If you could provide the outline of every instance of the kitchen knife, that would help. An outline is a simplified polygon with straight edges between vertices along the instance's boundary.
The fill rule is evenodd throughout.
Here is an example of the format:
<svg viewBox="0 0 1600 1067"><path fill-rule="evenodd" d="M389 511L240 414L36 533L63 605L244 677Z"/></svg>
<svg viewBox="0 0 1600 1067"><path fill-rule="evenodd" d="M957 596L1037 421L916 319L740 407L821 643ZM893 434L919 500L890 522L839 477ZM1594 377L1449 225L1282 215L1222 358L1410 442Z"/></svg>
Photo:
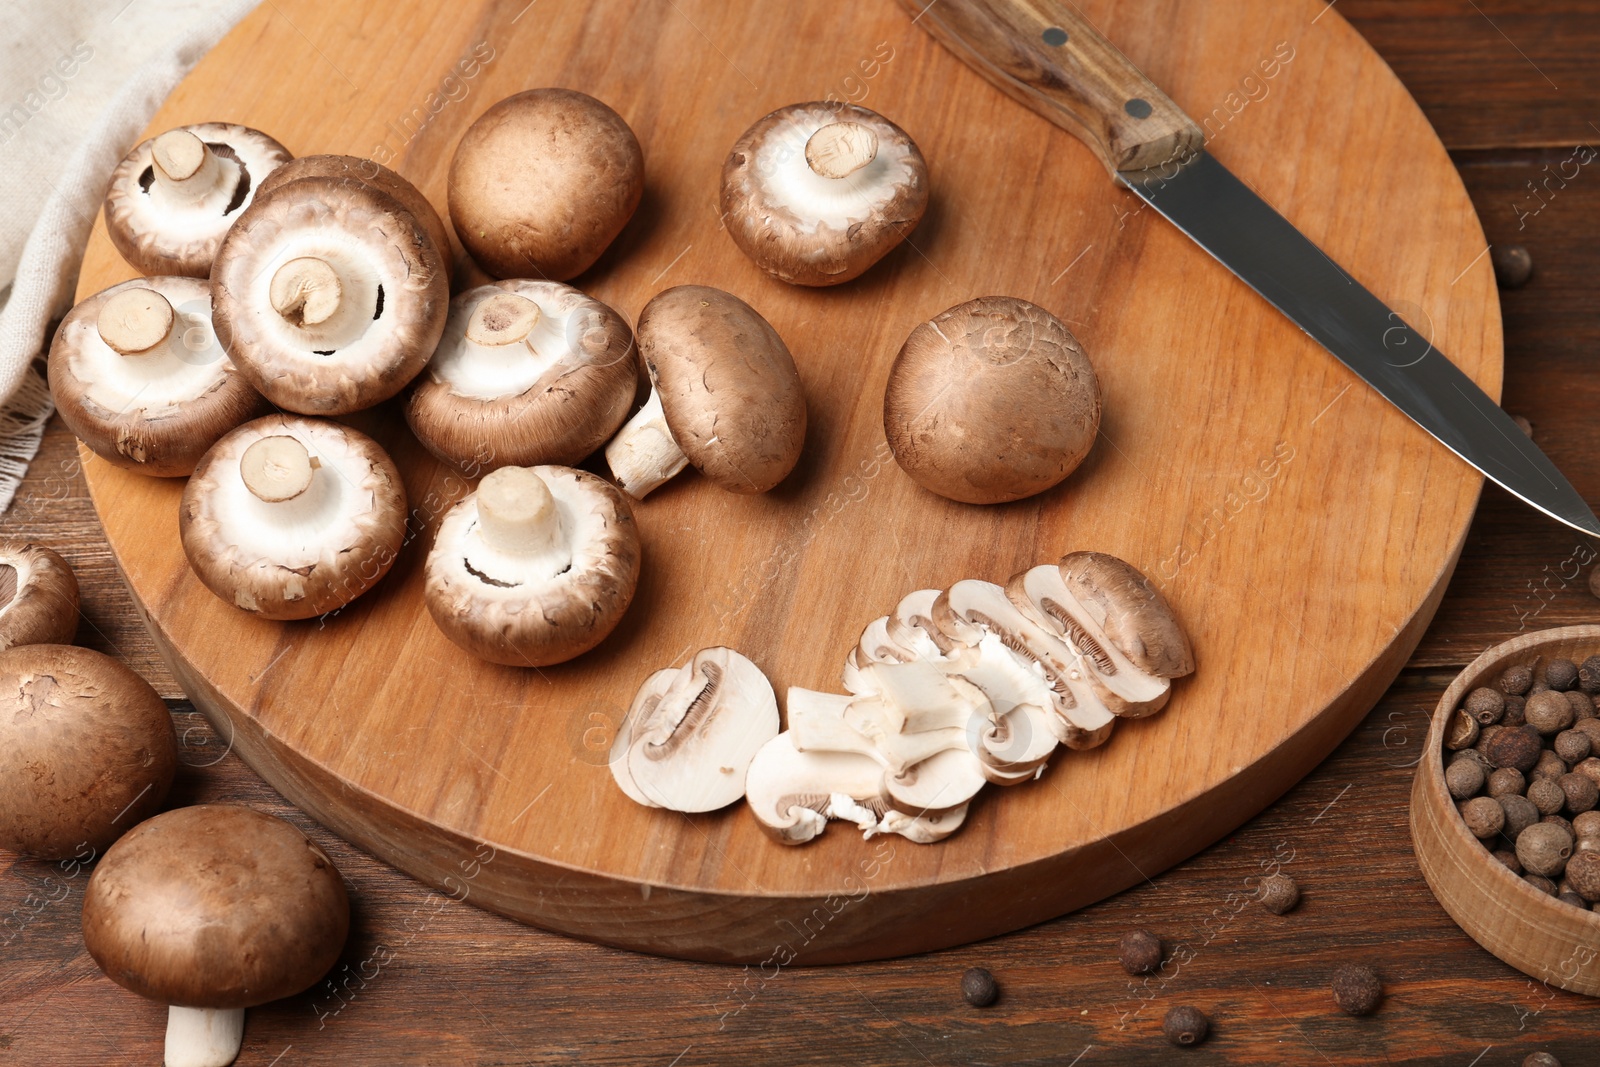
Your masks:
<svg viewBox="0 0 1600 1067"><path fill-rule="evenodd" d="M1138 195L1452 451L1525 502L1582 532L1600 537L1600 521L1573 487L1505 412L1440 352L1204 150L1204 131L1092 26L1071 3L1055 0L901 0L919 25L998 88L1082 140L1122 184Z"/></svg>

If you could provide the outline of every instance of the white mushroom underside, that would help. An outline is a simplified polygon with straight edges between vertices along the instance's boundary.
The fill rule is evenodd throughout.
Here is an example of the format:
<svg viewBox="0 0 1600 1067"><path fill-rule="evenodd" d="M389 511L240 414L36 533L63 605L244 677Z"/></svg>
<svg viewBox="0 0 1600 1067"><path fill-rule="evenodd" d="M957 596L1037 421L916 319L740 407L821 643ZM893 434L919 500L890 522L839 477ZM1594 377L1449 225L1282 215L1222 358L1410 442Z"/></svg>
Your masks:
<svg viewBox="0 0 1600 1067"><path fill-rule="evenodd" d="M374 475L371 467L332 423L328 429L296 436L321 466L313 474L310 488L291 500L273 503L260 500L245 485L239 474L239 457L258 437L237 441L231 455L220 457L214 491L205 498L208 514L219 523L219 533L233 545L236 562L246 566L262 559L290 569L331 561L342 551L361 542L363 521L375 508L375 491L368 483Z"/></svg>
<svg viewBox="0 0 1600 1067"><path fill-rule="evenodd" d="M85 399L107 411L125 415L141 410L148 419L174 413L177 407L205 395L223 382L230 367L210 325L210 300L205 294L205 281L183 279L147 279L138 284L162 293L173 306L175 320L169 337L144 354L121 355L102 340L92 317L71 323L66 329L73 330L70 369L84 388Z"/></svg>
<svg viewBox="0 0 1600 1067"><path fill-rule="evenodd" d="M519 395L531 388L557 363L572 354L584 331L595 325L584 311L587 300L579 291L553 283L542 283L535 289L530 285L513 290L538 304L541 316L523 341L499 346L483 345L466 338L467 323L479 302L506 290L496 286L485 286L462 295L452 302L444 336L426 370L432 379L449 387L452 393L467 398L490 400Z"/></svg>
<svg viewBox="0 0 1600 1067"><path fill-rule="evenodd" d="M199 243L221 237L244 207L244 202L231 213L223 214L235 195L241 168L232 160L218 155L216 162L220 170L220 180L199 198L184 197L168 189L161 180L153 177L147 189L134 191L126 200L129 230L134 233L159 233L164 246L169 248L191 243ZM154 169L153 159L148 165Z"/></svg>
<svg viewBox="0 0 1600 1067"><path fill-rule="evenodd" d="M372 230L355 233L329 226L315 228L295 227L282 231L273 255L252 279L245 303L261 329L281 351L297 353L311 367L322 367L330 360L353 366L390 362L391 324L399 320L393 312L376 317L378 289L384 282L374 265L384 261L372 244L382 238ZM342 290L338 308L329 319L309 328L293 324L274 309L271 300L272 280L284 265L300 257L321 260L338 275ZM400 297L391 283L385 295L387 303Z"/></svg>
<svg viewBox="0 0 1600 1067"><path fill-rule="evenodd" d="M751 164L752 174L764 179L767 202L794 215L802 232L813 232L825 226L837 230L876 216L894 196L896 188L913 180L911 146L897 140L881 139L874 160L845 178L826 178L812 170L805 157L806 144L819 129L836 121L838 116L831 108L817 107L796 115L793 122L771 131L756 152Z"/></svg>
<svg viewBox="0 0 1600 1067"><path fill-rule="evenodd" d="M482 539L475 495L451 510L441 524L429 568L458 588L473 588L475 598L496 602L514 613L525 607L537 611L541 603L557 598L560 588L586 573L603 568L606 557L601 547L607 528L607 513L596 503L589 503L589 494L572 494L570 485L559 478L546 481L563 532L557 549L545 554L518 556L498 551Z"/></svg>

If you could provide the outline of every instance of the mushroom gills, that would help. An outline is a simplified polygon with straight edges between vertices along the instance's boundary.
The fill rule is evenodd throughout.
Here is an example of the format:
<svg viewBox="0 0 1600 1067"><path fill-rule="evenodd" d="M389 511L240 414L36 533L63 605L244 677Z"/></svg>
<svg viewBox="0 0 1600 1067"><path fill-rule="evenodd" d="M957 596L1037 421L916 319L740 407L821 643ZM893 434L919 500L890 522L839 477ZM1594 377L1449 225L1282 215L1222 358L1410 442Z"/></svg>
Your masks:
<svg viewBox="0 0 1600 1067"><path fill-rule="evenodd" d="M641 499L685 469L689 462L672 433L662 407L659 390L652 387L648 401L618 432L605 448L606 461L621 487L634 498Z"/></svg>
<svg viewBox="0 0 1600 1067"><path fill-rule="evenodd" d="M734 802L744 793L748 768L760 748L779 733L778 703L769 682L755 664L732 649L716 647L700 650L685 667L653 673L637 696L621 731L629 737L619 759L613 758L612 773L626 794L647 805L685 812L712 811Z"/></svg>
<svg viewBox="0 0 1600 1067"><path fill-rule="evenodd" d="M164 1067L228 1067L236 1058L241 1048L245 1009L210 1009L175 1006L170 1006L164 1046Z"/></svg>
<svg viewBox="0 0 1600 1067"><path fill-rule="evenodd" d="M1064 643L1018 609L999 585L971 579L957 582L934 603L933 621L946 635L967 645L977 645L986 634L993 634L1015 654L1037 665L1050 685L1053 695L1052 709L1056 714L1056 736L1071 747L1090 747L1103 741L1114 717L1072 661L1076 659Z"/></svg>
<svg viewBox="0 0 1600 1067"><path fill-rule="evenodd" d="M1171 688L1169 679L1155 676L1135 665L1108 635L1091 610L1067 587L1058 565L1041 565L1015 576L1008 584L1006 592L1017 608L1065 642L1075 656L1077 669L1114 715L1135 718L1155 713L1165 705Z"/></svg>
<svg viewBox="0 0 1600 1067"><path fill-rule="evenodd" d="M886 628L889 639L899 646L912 652L920 658L935 659L954 654L959 646L934 624L932 614L934 605L943 593L937 589L920 589L904 596L888 619Z"/></svg>

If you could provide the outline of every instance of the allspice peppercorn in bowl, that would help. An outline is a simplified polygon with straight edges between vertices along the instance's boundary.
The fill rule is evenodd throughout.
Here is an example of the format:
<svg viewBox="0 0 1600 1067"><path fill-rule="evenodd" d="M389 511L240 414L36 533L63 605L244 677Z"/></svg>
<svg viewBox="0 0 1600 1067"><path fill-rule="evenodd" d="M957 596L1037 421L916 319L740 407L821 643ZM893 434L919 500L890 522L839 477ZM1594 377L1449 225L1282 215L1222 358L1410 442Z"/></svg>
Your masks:
<svg viewBox="0 0 1600 1067"><path fill-rule="evenodd" d="M1537 980L1574 992L1600 997L1600 911L1600 876L1587 896L1577 891L1564 869L1575 857L1600 850L1600 819L1577 809L1594 808L1587 772L1575 761L1564 776L1550 777L1562 755L1591 757L1570 731L1597 714L1590 706L1600 689L1600 658L1575 671L1570 669L1600 655L1600 625L1587 624L1524 634L1488 649L1460 673L1443 694L1433 714L1424 754L1416 770L1410 804L1410 827L1419 866L1432 892L1458 925L1489 952ZM1548 697L1534 708L1532 698L1549 690L1570 696L1571 721ZM1480 787L1475 774L1449 772L1453 762L1479 761L1487 775ZM1528 697L1526 720L1507 719L1512 697ZM1600 875L1600 863L1584 858L1574 873L1588 890L1590 867ZM1467 739L1462 720L1475 720L1488 740ZM1493 698L1482 691L1493 690L1506 698L1496 721ZM1490 818L1489 805L1500 806L1502 819ZM1559 810L1546 814L1533 799ZM1570 890L1565 895L1551 892L1558 884ZM1557 787L1565 776L1572 793Z"/></svg>

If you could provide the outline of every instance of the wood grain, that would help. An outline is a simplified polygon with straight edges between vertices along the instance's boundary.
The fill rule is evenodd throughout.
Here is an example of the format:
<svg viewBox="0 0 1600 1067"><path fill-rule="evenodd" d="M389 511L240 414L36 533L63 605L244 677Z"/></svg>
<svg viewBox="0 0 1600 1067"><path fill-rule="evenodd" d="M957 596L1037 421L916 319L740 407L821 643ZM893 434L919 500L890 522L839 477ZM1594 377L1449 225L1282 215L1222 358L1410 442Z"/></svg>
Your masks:
<svg viewBox="0 0 1600 1067"><path fill-rule="evenodd" d="M175 539L177 487L85 462L113 550L179 683L254 767L323 824L441 887L485 844L501 858L474 887L478 903L554 929L667 954L758 962L774 954L773 926L794 914L826 916L832 936L803 953L807 964L919 951L1011 930L1096 900L1181 859L1270 802L1324 756L1393 678L1432 614L1466 528L1480 480L1153 213L1137 213L1077 142L993 92L891 6L776 5L760 20L717 5L544 2L514 25L518 4L483 2L445 19L414 0L381 21L311 1L261 7L175 92L151 128L218 115L267 129L299 153L376 148L414 100L484 42L509 61L482 62L462 104L444 108L389 159L438 202L453 140L487 103L532 84L574 84L607 99L636 127L653 176L645 210L584 285L629 315L663 284L713 282L749 299L789 340L810 399L812 439L797 475L772 495L740 499L695 479L673 484L639 508L646 572L629 617L601 649L566 666L532 673L477 664L439 634L421 608L420 556L434 520L465 484L438 469L386 408L352 420L388 446L405 474L420 537L375 591L332 619L279 626L240 616L190 575ZM1113 551L1164 582L1194 637L1201 667L1163 716L1125 726L1104 749L1063 759L1041 785L984 797L959 836L935 849L900 849L860 906L833 911L858 885L874 848L841 830L802 850L776 849L741 810L690 819L632 806L605 773L609 734L643 676L705 644L734 644L768 671L776 687L830 688L861 627L911 589L976 576L999 579L1074 547ZM1257 3L1237 21L1211 18L1206 3L1101 3L1084 12L1191 115L1211 116L1213 150L1380 295L1433 326L1435 339L1492 394L1499 388L1499 321L1481 236L1458 177L1404 92L1355 33L1314 4ZM1042 302L1079 328L1106 392L1105 442L1065 488L1034 500L983 511L928 497L885 460L879 414L886 364L914 321L988 290ZM868 83L866 100L902 122L934 163L935 217L879 271L837 291L804 292L767 279L734 251L709 208L723 151L751 119L781 103L826 95L818 56ZM98 235L80 281L87 294L127 273ZM1248 105L1237 89L1277 56L1272 94ZM1375 175L1404 167L1412 181L1376 187ZM609 27L618 47L591 47L593 25ZM327 76L285 81L280 71L326 67ZM1006 901L1004 908L967 908L976 894ZM1312 654L1283 655L1285 633Z"/></svg>

